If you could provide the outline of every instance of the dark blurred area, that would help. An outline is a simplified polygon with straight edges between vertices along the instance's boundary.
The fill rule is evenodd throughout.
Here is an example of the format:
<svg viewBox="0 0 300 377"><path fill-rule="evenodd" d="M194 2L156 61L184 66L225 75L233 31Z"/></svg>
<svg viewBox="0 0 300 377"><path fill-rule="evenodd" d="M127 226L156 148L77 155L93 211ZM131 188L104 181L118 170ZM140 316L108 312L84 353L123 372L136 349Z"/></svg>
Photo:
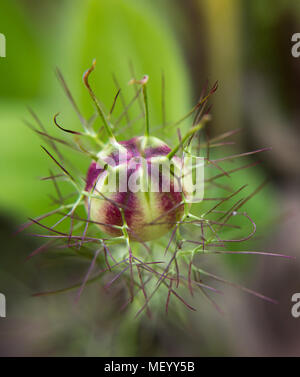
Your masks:
<svg viewBox="0 0 300 377"><path fill-rule="evenodd" d="M7 58L0 58L0 124L2 136L0 142L1 185L0 194L0 231L1 237L0 268L0 291L7 297L7 318L0 318L0 356L300 356L300 318L294 318L291 313L293 293L300 292L300 239L299 234L300 212L300 108L299 103L300 73L300 59L292 56L292 35L300 31L300 1L224 0L127 1L70 1L0 0L0 32L6 36ZM87 286L78 304L74 303L74 292L44 297L31 297L36 292L58 289L80 281L89 265L79 261L42 254L27 261L27 256L41 244L26 234L13 235L21 223L48 210L47 195L53 189L36 180L46 172L49 163L41 153L38 138L23 126L23 119L29 117L25 106L30 105L50 125L54 113L64 109L66 123L73 121L72 110L65 108L66 103L55 79L54 68L58 65L65 74L85 111L91 110L80 83L82 73L94 56L103 59L97 85L104 103L109 104L113 95L111 73L117 71L121 83L130 81L130 72L124 62L129 57L134 62L138 73L149 73L154 77L152 110L153 122L159 124L160 87L156 88L155 79L160 80L161 69L167 72L166 85L170 93L169 113L175 117L196 102L207 80L211 84L218 79L219 87L212 100L212 121L208 132L211 137L237 128L241 131L233 136L236 153L272 146L271 151L259 155L260 166L240 177L241 183L251 183L255 188L267 177L269 182L265 192L255 197L247 209L258 224L258 237L251 245L251 249L277 252L296 257L290 260L249 256L249 267L233 258L229 264L216 255L208 263L229 278L279 301L276 306L241 291L226 287L218 302L227 314L221 315L204 300L193 297L198 312L187 312L185 319L176 312L150 320L146 317L137 321L130 312L121 311L123 287L117 284L109 293L104 290L101 282ZM99 24L91 16L99 11Z"/></svg>

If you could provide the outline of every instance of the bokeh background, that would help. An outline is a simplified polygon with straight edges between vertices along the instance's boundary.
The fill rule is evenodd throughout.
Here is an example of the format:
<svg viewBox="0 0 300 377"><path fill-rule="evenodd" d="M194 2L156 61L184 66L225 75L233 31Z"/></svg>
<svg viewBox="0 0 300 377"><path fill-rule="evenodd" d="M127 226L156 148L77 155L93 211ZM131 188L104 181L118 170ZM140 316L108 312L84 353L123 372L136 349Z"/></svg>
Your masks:
<svg viewBox="0 0 300 377"><path fill-rule="evenodd" d="M298 0L184 0L0 0L0 32L6 36L8 57L0 59L0 165L1 169L0 202L1 243L0 250L0 291L7 296L7 319L0 318L0 356L160 356L300 356L300 320L291 316L291 296L300 290L300 240L299 236L300 210L300 109L299 104L300 60L291 56L291 36L300 30L300 4ZM164 71L166 99L166 120L178 120L197 100L206 80L211 84L218 79L219 88L211 101L213 119L209 127L210 137L237 128L242 130L234 137L235 145L224 150L224 155L271 146L273 151L259 155L260 165L231 178L237 185L247 183L254 190L266 178L270 179L268 185L248 203L247 210L258 226L258 236L249 244L252 249L279 252L297 257L293 261L264 257L212 257L211 266L222 271L231 281L239 282L278 300L278 306L267 303L238 290L226 289L218 301L226 313L222 316L204 301L194 297L193 304L199 310L180 316L163 314L152 320L146 317L135 321L127 312L120 312L121 298L117 290L110 293L104 292L100 284L87 287L78 304L74 305L74 296L67 294L45 297L32 297L32 293L64 286L83 277L87 266L80 261L41 255L26 262L27 255L39 245L36 239L24 235L12 236L22 221L51 209L48 194L54 193L51 184L38 179L47 174L50 162L40 148L41 140L23 123L30 118L27 105L36 112L48 129L52 129L53 115L59 111L65 128L79 129L79 123L55 76L55 68L59 67L86 117L93 115L93 107L82 83L82 74L90 65L93 59L97 57L97 69L93 77L93 87L108 109L116 92L115 74L126 101L133 94L127 84L134 71L139 78L146 73L150 76L149 90L151 121L158 135L163 119L161 108L161 78ZM123 136L128 138L140 131L141 120L125 131ZM73 163L84 170L89 162L73 155Z"/></svg>

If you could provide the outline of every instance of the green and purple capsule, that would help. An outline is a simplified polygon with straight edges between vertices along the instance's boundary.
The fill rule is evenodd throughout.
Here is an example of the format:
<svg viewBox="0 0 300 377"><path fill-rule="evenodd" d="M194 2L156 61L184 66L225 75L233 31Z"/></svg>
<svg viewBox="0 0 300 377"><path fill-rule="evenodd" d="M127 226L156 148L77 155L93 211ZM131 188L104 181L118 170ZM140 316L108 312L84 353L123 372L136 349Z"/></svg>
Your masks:
<svg viewBox="0 0 300 377"><path fill-rule="evenodd" d="M171 150L169 146L158 138L147 136L141 136L125 141L111 143L98 154L99 162L92 162L87 173L86 190L93 194L86 203L86 207L91 220L99 224L101 230L113 236L121 236L123 231L119 228L126 223L130 239L142 242L159 238L171 230L184 214L184 206L183 202L184 188L181 187L181 183L174 171L179 172L181 167L181 159L174 155L171 160L166 157ZM131 184L138 182L143 191L136 186L133 188ZM110 177L116 178L116 184L111 184ZM126 180L120 186L120 177ZM156 168L159 175L153 174Z"/></svg>

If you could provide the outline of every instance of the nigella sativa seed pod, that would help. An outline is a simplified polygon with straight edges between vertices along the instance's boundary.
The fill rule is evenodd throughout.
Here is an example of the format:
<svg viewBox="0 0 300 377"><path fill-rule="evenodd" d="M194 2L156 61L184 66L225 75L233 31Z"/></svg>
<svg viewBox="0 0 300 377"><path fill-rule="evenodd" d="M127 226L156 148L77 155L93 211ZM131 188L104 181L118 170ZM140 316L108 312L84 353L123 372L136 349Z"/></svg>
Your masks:
<svg viewBox="0 0 300 377"><path fill-rule="evenodd" d="M247 185L235 189L216 182L221 178L255 165L249 164L227 169L222 165L227 161L233 162L242 157L265 151L267 147L255 151L214 158L211 154L211 149L228 145L222 141L237 131L231 131L211 139L205 134L206 143L198 137L210 118L209 111L205 108L208 100L217 88L217 82L205 95L205 89L198 102L183 118L171 125L173 129L194 114L194 120L184 136L177 127L179 142L173 148L160 138L150 135L150 127L147 94L148 77L144 76L141 80L131 80L138 88L134 100L142 93L144 101L145 132L143 136L137 135L129 140L120 140L115 136L112 115L120 90L116 94L111 110L106 114L89 83L89 76L95 67L95 63L84 73L83 80L97 111L91 119L87 120L81 114L60 72L58 76L84 128L81 132L67 129L58 124L56 115L53 120L56 126L73 138L72 142L47 134L36 115L32 113L41 129L32 128L50 144L56 155L42 147L60 171L43 179L53 181L58 197L54 202L57 208L26 223L22 230L34 224L46 230L50 234L34 234L42 239L47 237L47 244L38 247L31 255L35 255L57 243L62 248L92 261L81 284L59 290L63 292L79 287L77 298L79 298L86 284L101 278L107 272L117 274L105 285L106 289L123 276L130 295L125 306L136 298L142 300L139 315L144 309L150 315L150 301L159 287L166 290L165 308L168 312L171 295L187 308L197 310L186 301L183 290L187 288L192 297L195 290L200 291L219 310L217 305L206 292L220 293L210 282L214 280L231 283L207 271L198 261L205 254L257 254L286 257L280 254L261 252L228 250L228 245L250 240L256 232L255 222L241 207L264 187L264 183L242 199L238 197ZM85 180L77 171L70 171L59 149L57 144L72 148L90 158ZM60 179L69 183L75 191L64 198L59 188ZM101 122L101 129L105 130L106 136L100 138L92 123L97 117ZM273 302L270 298L240 286L244 290L266 300ZM50 226L42 222L58 215L62 216ZM246 234L241 234L244 230L240 222L233 223L236 218L248 223ZM211 195L215 187L225 190L222 195ZM71 222L68 230L57 228L67 222ZM96 266L101 267L98 275L90 276ZM235 235L228 238L228 228ZM128 105L124 107L124 115L128 109ZM157 279L154 287L150 282ZM206 205L213 202L210 208Z"/></svg>
<svg viewBox="0 0 300 377"><path fill-rule="evenodd" d="M112 226L123 226L122 214L123 209L124 220L128 226L130 239L140 241L147 241L158 238L167 233L182 217L184 213L184 206L185 190L181 183L181 159L175 156L168 160L167 155L171 152L171 148L158 138L148 136L142 136L110 145L99 153L99 161L91 164L87 176L86 190L95 194L86 205L87 209L90 213L90 218L100 224L100 228L109 234L116 236L121 234L121 230Z"/></svg>

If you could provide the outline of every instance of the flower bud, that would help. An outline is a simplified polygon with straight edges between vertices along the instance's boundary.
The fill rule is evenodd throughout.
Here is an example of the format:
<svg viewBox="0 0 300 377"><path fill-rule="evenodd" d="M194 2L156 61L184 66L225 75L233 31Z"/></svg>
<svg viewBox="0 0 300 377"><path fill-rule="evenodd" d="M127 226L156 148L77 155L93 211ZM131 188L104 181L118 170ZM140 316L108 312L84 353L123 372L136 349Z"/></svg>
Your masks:
<svg viewBox="0 0 300 377"><path fill-rule="evenodd" d="M126 224L130 239L142 242L158 238L162 236L175 226L176 222L182 218L184 212L183 197L184 191L182 187L180 178L181 166L181 159L174 155L170 160L167 156L171 150L164 142L157 138L148 136L143 136L120 142L113 142L103 149L98 155L98 161L91 164L87 174L86 191L92 194L86 202L86 206L90 220L96 222L102 231L113 236L120 236L124 233L119 227Z"/></svg>

